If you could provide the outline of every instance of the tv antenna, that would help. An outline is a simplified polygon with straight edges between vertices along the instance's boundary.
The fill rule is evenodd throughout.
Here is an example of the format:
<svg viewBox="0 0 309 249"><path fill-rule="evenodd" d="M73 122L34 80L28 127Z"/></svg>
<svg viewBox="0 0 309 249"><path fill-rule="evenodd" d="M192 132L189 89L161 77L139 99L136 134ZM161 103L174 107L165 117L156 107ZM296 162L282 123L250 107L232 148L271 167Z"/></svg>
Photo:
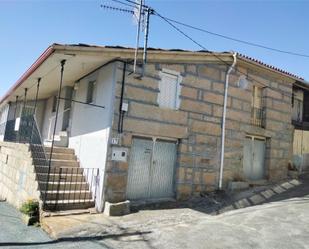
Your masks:
<svg viewBox="0 0 309 249"><path fill-rule="evenodd" d="M133 73L137 74L136 73L137 69L137 65L139 50L140 38L142 30L144 34L143 54L143 58L142 69L140 77L143 77L145 70L145 66L147 63L147 53L149 36L150 16L150 15L154 14L154 10L145 4L145 0L135 0L135 3L130 1L131 4L125 4L126 3L116 0L111 0L118 3L120 3L124 4L127 6L133 7L133 10L126 9L103 4L101 6L102 8L129 13L133 15L134 20L136 23L136 43L134 57Z"/></svg>

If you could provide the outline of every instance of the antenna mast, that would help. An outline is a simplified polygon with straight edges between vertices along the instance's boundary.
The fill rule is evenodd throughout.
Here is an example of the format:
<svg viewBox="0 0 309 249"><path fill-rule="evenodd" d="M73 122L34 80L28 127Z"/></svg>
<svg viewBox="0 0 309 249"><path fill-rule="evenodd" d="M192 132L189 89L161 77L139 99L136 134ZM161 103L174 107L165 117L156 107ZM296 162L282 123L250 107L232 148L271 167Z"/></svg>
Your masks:
<svg viewBox="0 0 309 249"><path fill-rule="evenodd" d="M143 5L143 0L139 0L138 15L137 19L138 18L136 38L136 46L134 59L134 63L133 72L136 73L136 68L137 60L139 45L140 34L141 20Z"/></svg>

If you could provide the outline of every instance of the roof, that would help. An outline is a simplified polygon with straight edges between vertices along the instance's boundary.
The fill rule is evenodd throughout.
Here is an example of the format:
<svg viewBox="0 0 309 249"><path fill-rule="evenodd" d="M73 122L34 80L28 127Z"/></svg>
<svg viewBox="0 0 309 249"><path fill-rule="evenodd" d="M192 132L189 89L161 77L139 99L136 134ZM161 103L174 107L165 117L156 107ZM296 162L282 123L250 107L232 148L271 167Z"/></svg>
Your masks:
<svg viewBox="0 0 309 249"><path fill-rule="evenodd" d="M239 56L245 59L247 59L254 62L266 67L274 70L292 77L297 78L300 80L304 81L304 78L301 77L287 71L281 69L272 65L270 65L259 60L249 56L239 53L238 54Z"/></svg>
<svg viewBox="0 0 309 249"><path fill-rule="evenodd" d="M238 57L240 57L251 61L259 64L270 69L277 71L284 74L298 79L304 81L304 78L301 77L297 75L284 70L274 66L266 63L254 58L241 53L237 53ZM148 50L151 51L156 51L177 52L183 52L204 53L211 54L215 53L213 51L205 50L195 50L197 51L178 49L169 49L155 48L149 47ZM120 46L103 46L84 44L81 43L77 44L70 44L67 46L87 47L102 48L123 49L131 50L136 48ZM219 52L222 54L229 54L232 52Z"/></svg>
<svg viewBox="0 0 309 249"><path fill-rule="evenodd" d="M60 44L54 43L47 48L29 68L18 80L8 91L0 100L0 104L5 100L26 80L52 55L55 51L60 50L79 50L111 52L115 51L128 52L133 53L135 49L131 47L117 46L102 46L86 44ZM163 54L168 55L169 53L174 54L184 54L192 56L196 56L203 59L203 54L206 54L218 57L219 56L226 58L233 54L230 52L216 52L205 50L201 50L195 51L179 49L170 49L152 48L148 48L149 54L154 53ZM238 58L239 58L246 62L251 63L257 66L261 66L272 71L301 82L304 85L309 87L309 83L307 82L301 77L276 67L268 64L256 59L243 54L238 54Z"/></svg>

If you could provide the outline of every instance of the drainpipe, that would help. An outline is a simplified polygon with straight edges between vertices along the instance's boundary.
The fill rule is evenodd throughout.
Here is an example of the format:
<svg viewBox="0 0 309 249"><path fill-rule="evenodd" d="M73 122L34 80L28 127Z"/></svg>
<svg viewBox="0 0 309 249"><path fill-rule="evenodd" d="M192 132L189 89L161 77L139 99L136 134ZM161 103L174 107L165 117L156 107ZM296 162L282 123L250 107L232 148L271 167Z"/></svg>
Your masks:
<svg viewBox="0 0 309 249"><path fill-rule="evenodd" d="M237 58L237 53L234 53L233 56L233 63L229 68L226 74L225 81L224 101L223 111L222 120L222 127L221 146L221 150L220 167L219 186L220 191L222 188L223 175L224 165L225 144L225 126L226 116L227 100L228 94L229 78L230 74L234 68L236 64Z"/></svg>
<svg viewBox="0 0 309 249"><path fill-rule="evenodd" d="M118 132L120 135L123 131L123 119L124 113L122 109L123 104L124 90L125 85L126 71L127 64L124 60L123 65L123 70L121 86L121 92L119 108L119 113L118 128Z"/></svg>

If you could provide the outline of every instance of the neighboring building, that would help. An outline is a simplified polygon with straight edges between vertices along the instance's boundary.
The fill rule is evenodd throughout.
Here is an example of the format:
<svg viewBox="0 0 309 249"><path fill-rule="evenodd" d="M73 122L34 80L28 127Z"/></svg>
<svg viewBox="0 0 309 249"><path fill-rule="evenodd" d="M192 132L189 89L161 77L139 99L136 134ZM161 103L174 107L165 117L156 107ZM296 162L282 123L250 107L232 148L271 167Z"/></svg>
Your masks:
<svg viewBox="0 0 309 249"><path fill-rule="evenodd" d="M309 169L309 88L308 84L304 84L298 81L293 87L292 106L292 123L295 128L294 132L293 151L293 163L296 168L300 171L307 170Z"/></svg>
<svg viewBox="0 0 309 249"><path fill-rule="evenodd" d="M105 202L116 203L126 201L175 198L186 199L197 194L218 189L220 181L220 162L225 81L229 80L226 117L224 165L222 177L223 189L231 181L245 181L255 184L278 181L287 177L288 166L292 159L293 132L292 117L298 121L301 116L306 117L306 112L298 107L303 96L295 90L292 107L292 92L298 85L306 86L306 82L301 78L242 55L237 55L235 70L227 77L227 72L234 61L232 53L216 53L150 49L143 77L139 77L143 70L138 66L136 74L132 73L133 49L118 47L102 47L82 45L63 45L53 44L43 54L1 100L1 112L3 147L12 147L8 141L30 144L30 149L39 189L45 203L57 208L71 208L92 206L94 199L98 210L103 210ZM65 58L63 85L58 111L52 167L48 168L49 148L38 150L39 144L51 145L57 109L57 98L60 76L60 62ZM9 179L4 170L5 165L12 163L9 158L12 153L6 150L1 151L0 176L15 187L16 191L27 185L27 181ZM36 102L36 80L42 77ZM27 88L26 102L22 98L16 99L16 95L22 96ZM37 189L33 189L23 195L29 197ZM29 118L35 112L36 122ZM8 188L5 193L13 194Z"/></svg>

